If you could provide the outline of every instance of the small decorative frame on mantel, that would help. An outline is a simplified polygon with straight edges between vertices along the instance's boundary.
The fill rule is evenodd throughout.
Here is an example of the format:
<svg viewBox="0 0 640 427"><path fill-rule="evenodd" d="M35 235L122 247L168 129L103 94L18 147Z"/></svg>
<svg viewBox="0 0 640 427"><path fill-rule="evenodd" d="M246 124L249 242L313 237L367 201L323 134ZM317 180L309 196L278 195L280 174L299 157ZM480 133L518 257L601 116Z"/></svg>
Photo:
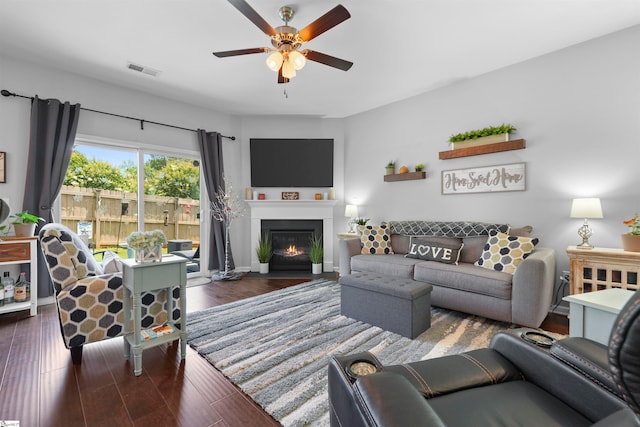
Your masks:
<svg viewBox="0 0 640 427"><path fill-rule="evenodd" d="M526 191L525 163L515 163L511 164L507 164L452 170L441 171L441 194L445 195L456 194L517 191Z"/></svg>
<svg viewBox="0 0 640 427"><path fill-rule="evenodd" d="M6 183L6 152L0 152L0 183Z"/></svg>

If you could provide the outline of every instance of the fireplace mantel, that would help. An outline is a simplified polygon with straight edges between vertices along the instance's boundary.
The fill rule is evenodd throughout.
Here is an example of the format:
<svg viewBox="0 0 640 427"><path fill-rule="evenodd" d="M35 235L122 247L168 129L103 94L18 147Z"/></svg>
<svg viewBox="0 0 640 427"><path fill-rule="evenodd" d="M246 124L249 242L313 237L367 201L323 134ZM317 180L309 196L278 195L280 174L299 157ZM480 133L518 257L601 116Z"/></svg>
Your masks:
<svg viewBox="0 0 640 427"><path fill-rule="evenodd" d="M247 202L251 210L251 271L259 271L259 264L255 250L257 243L260 238L261 228L261 222L264 218L273 220L278 219L314 219L323 221L323 240L324 250L323 271L328 272L334 271L333 260L333 226L334 208L337 202L336 200L251 200Z"/></svg>

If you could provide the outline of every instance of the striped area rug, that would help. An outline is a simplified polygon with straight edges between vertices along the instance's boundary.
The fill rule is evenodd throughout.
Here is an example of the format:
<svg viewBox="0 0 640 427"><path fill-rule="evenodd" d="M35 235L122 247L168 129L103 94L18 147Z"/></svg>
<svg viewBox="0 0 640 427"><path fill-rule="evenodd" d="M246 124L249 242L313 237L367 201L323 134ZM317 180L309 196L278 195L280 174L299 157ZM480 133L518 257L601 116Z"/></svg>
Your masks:
<svg viewBox="0 0 640 427"><path fill-rule="evenodd" d="M385 364L395 364L457 353L487 346L495 332L509 328L509 324L432 307L432 327L413 340L340 315L340 286L334 281L317 280L255 297L189 314L187 320L188 342L201 355L285 426L329 426L329 416L326 371L330 355L370 350Z"/></svg>

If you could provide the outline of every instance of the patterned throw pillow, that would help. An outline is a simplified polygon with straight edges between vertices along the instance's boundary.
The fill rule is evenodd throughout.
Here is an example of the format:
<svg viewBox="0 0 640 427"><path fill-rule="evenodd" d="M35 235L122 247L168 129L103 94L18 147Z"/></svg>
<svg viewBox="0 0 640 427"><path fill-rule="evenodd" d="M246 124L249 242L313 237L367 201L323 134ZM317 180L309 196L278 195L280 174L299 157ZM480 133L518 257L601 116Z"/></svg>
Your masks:
<svg viewBox="0 0 640 427"><path fill-rule="evenodd" d="M122 273L122 261L119 256L115 253L110 251L105 251L103 255L103 259L101 264L104 274Z"/></svg>
<svg viewBox="0 0 640 427"><path fill-rule="evenodd" d="M414 258L451 264L458 264L463 243L452 240L451 242L443 241L445 238L436 238L432 239L423 237L417 237L411 236L410 243L408 252L405 256L409 258Z"/></svg>
<svg viewBox="0 0 640 427"><path fill-rule="evenodd" d="M394 254L391 245L390 231L387 225L376 226L368 225L362 225L358 226L358 232L360 236L362 245L363 245L361 252L363 254Z"/></svg>
<svg viewBox="0 0 640 427"><path fill-rule="evenodd" d="M528 255L532 252L540 240L536 238L512 236L492 229L481 256L474 265L502 272L513 274L517 268Z"/></svg>

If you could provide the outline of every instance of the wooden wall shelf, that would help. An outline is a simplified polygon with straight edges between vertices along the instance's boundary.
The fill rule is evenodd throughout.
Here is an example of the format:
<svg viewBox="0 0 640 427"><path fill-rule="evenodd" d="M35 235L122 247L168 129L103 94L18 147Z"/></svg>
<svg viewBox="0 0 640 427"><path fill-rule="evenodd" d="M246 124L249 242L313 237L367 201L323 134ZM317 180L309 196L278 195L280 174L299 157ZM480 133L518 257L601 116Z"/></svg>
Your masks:
<svg viewBox="0 0 640 427"><path fill-rule="evenodd" d="M455 158L478 155L498 152L522 149L526 148L526 139L518 139L509 141L459 149L443 151L439 152L439 160L445 160Z"/></svg>
<svg viewBox="0 0 640 427"><path fill-rule="evenodd" d="M420 171L418 172L411 172L399 174L392 174L384 175L384 182L391 182L411 180L424 179L426 178L426 171Z"/></svg>

